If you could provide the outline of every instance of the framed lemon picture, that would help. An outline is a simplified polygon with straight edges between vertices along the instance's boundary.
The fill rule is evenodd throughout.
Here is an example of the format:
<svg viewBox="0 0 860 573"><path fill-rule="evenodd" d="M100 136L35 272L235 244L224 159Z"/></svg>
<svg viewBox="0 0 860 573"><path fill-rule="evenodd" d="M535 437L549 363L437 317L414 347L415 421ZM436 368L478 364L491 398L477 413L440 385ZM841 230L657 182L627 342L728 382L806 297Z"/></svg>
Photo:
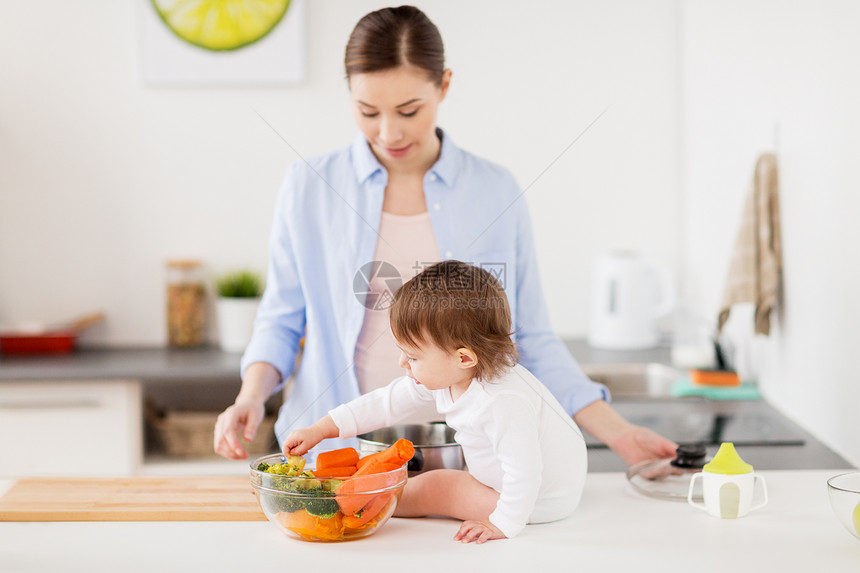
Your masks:
<svg viewBox="0 0 860 573"><path fill-rule="evenodd" d="M305 74L304 33L305 0L137 0L139 9L142 75L147 83L169 85L230 84L269 85L296 84L302 82Z"/></svg>

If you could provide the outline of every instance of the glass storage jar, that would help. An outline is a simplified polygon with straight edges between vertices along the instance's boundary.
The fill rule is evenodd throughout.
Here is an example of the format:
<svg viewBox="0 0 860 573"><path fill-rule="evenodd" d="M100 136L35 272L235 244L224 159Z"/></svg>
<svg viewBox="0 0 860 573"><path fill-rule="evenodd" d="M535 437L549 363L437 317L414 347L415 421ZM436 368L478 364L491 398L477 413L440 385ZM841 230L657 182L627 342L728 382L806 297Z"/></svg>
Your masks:
<svg viewBox="0 0 860 573"><path fill-rule="evenodd" d="M188 347L200 345L204 342L206 319L206 297L204 283L202 275L202 262L195 260L169 260L167 264L167 312L168 344L173 347Z"/></svg>

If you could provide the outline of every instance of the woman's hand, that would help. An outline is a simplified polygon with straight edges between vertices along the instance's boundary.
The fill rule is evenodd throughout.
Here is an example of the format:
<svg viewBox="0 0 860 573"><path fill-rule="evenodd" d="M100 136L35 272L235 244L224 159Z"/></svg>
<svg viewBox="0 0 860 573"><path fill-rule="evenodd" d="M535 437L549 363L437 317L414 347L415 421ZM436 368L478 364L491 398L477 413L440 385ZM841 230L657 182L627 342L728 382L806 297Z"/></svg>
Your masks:
<svg viewBox="0 0 860 573"><path fill-rule="evenodd" d="M467 520L462 523L457 533L455 534L454 539L466 543L474 541L479 544L489 540L507 538L502 532L487 520L479 521Z"/></svg>
<svg viewBox="0 0 860 573"><path fill-rule="evenodd" d="M630 466L651 459L674 458L678 445L647 428L639 426L632 425L629 429L607 445L614 451Z"/></svg>
<svg viewBox="0 0 860 573"><path fill-rule="evenodd" d="M283 443L282 453L287 456L292 455L303 455L309 450L315 446L324 439L337 437L339 434L339 429L335 424L331 416L327 415L308 427L292 431L287 437Z"/></svg>
<svg viewBox="0 0 860 573"><path fill-rule="evenodd" d="M265 414L264 400L245 399L238 397L236 402L219 415L216 422L214 433L214 448L215 452L229 459L239 460L248 458L248 453L242 446L239 440L240 432L245 440L249 442L254 439L257 429Z"/></svg>
<svg viewBox="0 0 860 573"><path fill-rule="evenodd" d="M647 428L631 424L613 409L609 404L601 399L582 408L574 417L576 423L614 451L629 466L651 459L660 458L673 458L678 445Z"/></svg>
<svg viewBox="0 0 860 573"><path fill-rule="evenodd" d="M248 454L239 442L240 432L246 441L252 441L265 413L265 400L271 395L281 378L279 371L268 363L258 362L248 366L242 382L242 386L234 404L226 409L217 419L214 434L214 449L216 453L230 459L238 460L247 458Z"/></svg>

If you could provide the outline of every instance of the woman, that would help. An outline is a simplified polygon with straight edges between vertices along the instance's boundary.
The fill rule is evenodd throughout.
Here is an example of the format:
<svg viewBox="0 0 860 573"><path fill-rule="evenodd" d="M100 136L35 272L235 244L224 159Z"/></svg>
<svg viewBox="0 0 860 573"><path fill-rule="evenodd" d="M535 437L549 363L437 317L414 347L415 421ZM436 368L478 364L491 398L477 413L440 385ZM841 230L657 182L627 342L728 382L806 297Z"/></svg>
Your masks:
<svg viewBox="0 0 860 573"><path fill-rule="evenodd" d="M609 446L628 464L655 457L673 456L676 445L649 430L628 423L608 405L606 388L587 379L562 342L552 332L540 285L529 214L518 185L508 171L456 147L449 135L436 127L437 108L449 91L452 73L444 67L444 48L437 27L418 9L407 6L371 12L358 22L346 47L345 64L356 123L361 131L350 147L294 163L288 171L279 194L270 243L268 282L250 343L242 359L242 385L235 402L218 417L214 439L215 452L234 460L248 457L237 436L252 439L264 414L264 401L281 386L292 370L307 325L301 364L292 393L280 412L275 428L280 443L292 429L306 427L333 408L404 374L397 365L399 353L389 332L386 301L393 290L428 265L452 257L489 269L502 283L509 297L521 363L544 382L578 425Z"/></svg>

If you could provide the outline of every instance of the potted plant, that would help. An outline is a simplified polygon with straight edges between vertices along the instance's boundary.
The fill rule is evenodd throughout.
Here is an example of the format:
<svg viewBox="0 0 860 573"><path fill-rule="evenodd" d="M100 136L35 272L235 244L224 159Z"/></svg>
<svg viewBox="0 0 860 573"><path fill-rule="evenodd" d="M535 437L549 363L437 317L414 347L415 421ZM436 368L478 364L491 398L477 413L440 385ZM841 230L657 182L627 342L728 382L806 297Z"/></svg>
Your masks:
<svg viewBox="0 0 860 573"><path fill-rule="evenodd" d="M218 295L216 307L219 340L222 350L230 352L242 352L249 342L253 330L253 326L263 289L263 284L259 274L246 270L241 270L225 274L216 280L216 288Z"/></svg>

